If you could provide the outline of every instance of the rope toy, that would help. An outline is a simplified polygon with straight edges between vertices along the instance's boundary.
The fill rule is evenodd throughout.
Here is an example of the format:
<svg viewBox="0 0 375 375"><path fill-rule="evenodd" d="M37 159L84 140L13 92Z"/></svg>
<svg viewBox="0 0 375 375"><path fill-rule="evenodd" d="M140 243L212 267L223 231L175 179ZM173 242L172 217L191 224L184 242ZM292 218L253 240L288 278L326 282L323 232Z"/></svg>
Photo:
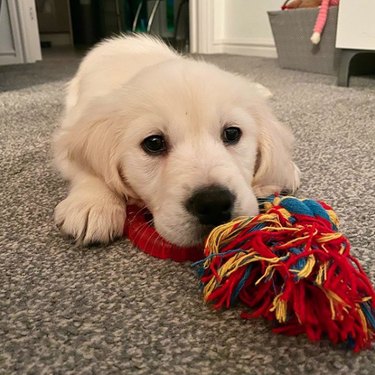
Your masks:
<svg viewBox="0 0 375 375"><path fill-rule="evenodd" d="M273 332L295 335L305 333L310 340L318 340L326 336L334 343L346 343L348 347L356 351L370 347L375 335L375 291L359 263L350 253L350 245L348 239L338 231L338 218L330 206L322 202L273 195L260 202L261 213L254 217L242 217L214 229L207 239L205 249L205 259L199 261L194 264L200 277L205 301L213 303L215 308L228 308L239 302L248 307L250 311L244 311L241 315L244 319L263 317L274 322Z"/></svg>

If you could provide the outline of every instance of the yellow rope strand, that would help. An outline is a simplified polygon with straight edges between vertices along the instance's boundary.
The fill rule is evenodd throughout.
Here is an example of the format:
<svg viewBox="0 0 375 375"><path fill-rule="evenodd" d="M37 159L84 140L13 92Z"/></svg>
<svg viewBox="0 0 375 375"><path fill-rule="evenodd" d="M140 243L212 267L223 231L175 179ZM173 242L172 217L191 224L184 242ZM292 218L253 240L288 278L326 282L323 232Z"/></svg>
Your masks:
<svg viewBox="0 0 375 375"><path fill-rule="evenodd" d="M275 316L279 323L285 323L287 319L287 302L281 299L282 293L280 293L274 298L272 307L270 309L271 312L275 311Z"/></svg>

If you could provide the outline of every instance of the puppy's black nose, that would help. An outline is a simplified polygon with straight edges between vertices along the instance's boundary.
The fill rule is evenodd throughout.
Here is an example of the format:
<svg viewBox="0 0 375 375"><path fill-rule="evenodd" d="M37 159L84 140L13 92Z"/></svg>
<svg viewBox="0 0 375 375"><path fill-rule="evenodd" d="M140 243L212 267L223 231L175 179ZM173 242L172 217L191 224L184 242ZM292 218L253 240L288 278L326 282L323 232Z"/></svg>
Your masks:
<svg viewBox="0 0 375 375"><path fill-rule="evenodd" d="M222 224L230 220L232 216L232 213L235 197L228 189L220 186L208 186L195 191L193 195L186 201L186 209L192 214L197 217L200 223L204 225L212 225L214 226Z"/></svg>

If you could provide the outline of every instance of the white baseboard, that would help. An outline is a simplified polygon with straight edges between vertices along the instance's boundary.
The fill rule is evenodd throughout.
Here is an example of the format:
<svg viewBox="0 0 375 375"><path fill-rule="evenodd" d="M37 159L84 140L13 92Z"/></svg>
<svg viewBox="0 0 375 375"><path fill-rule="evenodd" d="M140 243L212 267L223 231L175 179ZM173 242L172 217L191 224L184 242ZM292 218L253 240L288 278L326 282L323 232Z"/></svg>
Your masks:
<svg viewBox="0 0 375 375"><path fill-rule="evenodd" d="M219 39L214 41L212 50L218 53L223 53L243 55L263 57L272 58L276 58L277 54L273 39L251 38L231 38L229 39Z"/></svg>

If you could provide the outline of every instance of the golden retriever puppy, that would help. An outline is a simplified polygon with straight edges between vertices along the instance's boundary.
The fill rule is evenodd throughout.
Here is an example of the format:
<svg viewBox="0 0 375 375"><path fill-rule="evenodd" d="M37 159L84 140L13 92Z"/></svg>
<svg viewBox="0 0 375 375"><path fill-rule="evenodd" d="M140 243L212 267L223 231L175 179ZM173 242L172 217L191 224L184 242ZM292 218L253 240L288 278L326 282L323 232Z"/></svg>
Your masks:
<svg viewBox="0 0 375 375"><path fill-rule="evenodd" d="M156 230L171 243L183 246L196 244L215 226L239 215L255 215L258 211L257 197L283 190L295 190L299 184L299 171L291 159L293 137L290 131L276 120L256 85L245 78L222 70L211 64L182 57L157 39L147 36L122 36L101 42L84 58L76 75L69 84L62 124L54 139L55 162L62 174L71 183L69 194L55 209L55 221L62 231L71 236L79 243L108 242L122 235L126 205L133 201L146 206L152 213Z"/></svg>

